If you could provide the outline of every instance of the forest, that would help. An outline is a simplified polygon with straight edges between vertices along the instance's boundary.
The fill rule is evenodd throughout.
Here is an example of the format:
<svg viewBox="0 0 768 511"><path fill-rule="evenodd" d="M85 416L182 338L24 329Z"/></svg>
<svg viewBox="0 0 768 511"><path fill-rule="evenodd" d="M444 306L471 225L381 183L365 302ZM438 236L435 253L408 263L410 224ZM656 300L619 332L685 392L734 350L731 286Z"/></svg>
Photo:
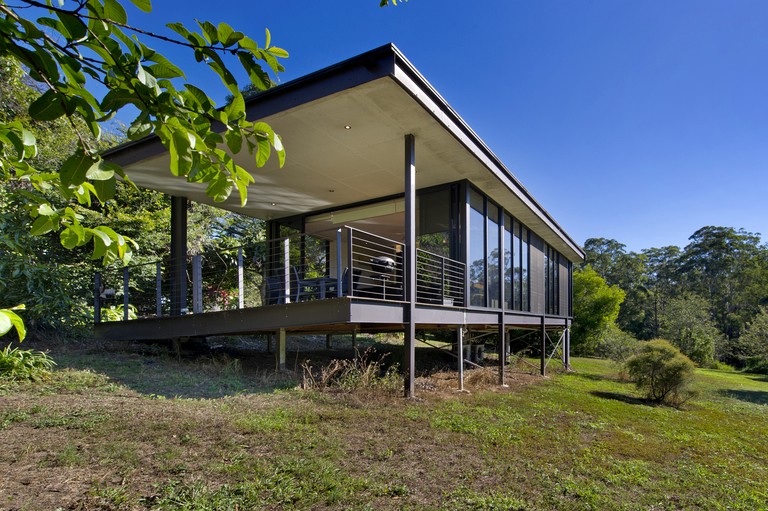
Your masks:
<svg viewBox="0 0 768 511"><path fill-rule="evenodd" d="M574 274L574 351L581 354L623 359L632 353L638 341L660 338L667 339L700 366L715 367L721 364L763 372L768 368L768 247L761 242L760 235L731 227L705 226L693 233L685 247L670 246L644 249L639 253L627 251L625 245L614 239L590 238L585 243L586 261Z"/></svg>

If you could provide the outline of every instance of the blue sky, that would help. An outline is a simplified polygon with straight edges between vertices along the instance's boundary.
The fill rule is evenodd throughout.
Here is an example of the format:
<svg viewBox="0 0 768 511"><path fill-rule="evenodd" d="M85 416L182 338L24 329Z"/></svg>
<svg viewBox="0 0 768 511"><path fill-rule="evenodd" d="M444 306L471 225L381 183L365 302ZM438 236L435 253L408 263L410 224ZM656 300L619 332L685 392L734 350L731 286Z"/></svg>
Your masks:
<svg viewBox="0 0 768 511"><path fill-rule="evenodd" d="M730 226L768 235L765 197L768 192L768 3L763 0L559 0L499 1L412 0L395 8L378 9L378 0L297 1L264 2L155 0L151 16L130 13L132 23L162 31L163 22L179 21L192 25L195 19L226 22L261 42L268 26L274 44L290 51L281 80L290 80L391 41L396 44L411 61L579 244L591 237L615 238L632 250L669 245L686 246L688 236L704 225ZM181 61L191 81L219 88L218 78L173 50L156 43L155 48Z"/></svg>

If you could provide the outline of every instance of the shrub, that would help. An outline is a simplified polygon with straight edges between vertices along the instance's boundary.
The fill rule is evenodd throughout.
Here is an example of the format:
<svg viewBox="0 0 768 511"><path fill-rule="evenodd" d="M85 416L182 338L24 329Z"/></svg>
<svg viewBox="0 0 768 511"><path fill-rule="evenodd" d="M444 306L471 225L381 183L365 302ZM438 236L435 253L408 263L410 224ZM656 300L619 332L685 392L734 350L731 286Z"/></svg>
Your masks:
<svg viewBox="0 0 768 511"><path fill-rule="evenodd" d="M640 344L638 340L630 334L623 331L615 325L611 325L596 346L595 353L598 357L609 359L621 364L626 362L628 358L637 353Z"/></svg>
<svg viewBox="0 0 768 511"><path fill-rule="evenodd" d="M42 352L31 350L23 350L16 348L12 348L8 344L0 353L0 379L4 379L14 381L36 381L44 378L48 376L55 363L48 355Z"/></svg>
<svg viewBox="0 0 768 511"><path fill-rule="evenodd" d="M746 361L745 372L755 373L760 374L768 374L768 356L755 356L751 357L748 357Z"/></svg>
<svg viewBox="0 0 768 511"><path fill-rule="evenodd" d="M353 360L344 359L340 360L336 359L326 366L315 369L308 360L302 365L303 371L303 377L302 388L307 389L348 393L392 393L402 389L402 379L396 364L387 368L382 364L386 354L375 359L375 349L369 348L362 355L358 354Z"/></svg>
<svg viewBox="0 0 768 511"><path fill-rule="evenodd" d="M694 395L690 388L694 378L694 363L666 340L657 339L641 344L638 353L627 360L626 367L631 379L635 381L637 387L642 391L648 400L658 403L665 403L673 405L680 405Z"/></svg>

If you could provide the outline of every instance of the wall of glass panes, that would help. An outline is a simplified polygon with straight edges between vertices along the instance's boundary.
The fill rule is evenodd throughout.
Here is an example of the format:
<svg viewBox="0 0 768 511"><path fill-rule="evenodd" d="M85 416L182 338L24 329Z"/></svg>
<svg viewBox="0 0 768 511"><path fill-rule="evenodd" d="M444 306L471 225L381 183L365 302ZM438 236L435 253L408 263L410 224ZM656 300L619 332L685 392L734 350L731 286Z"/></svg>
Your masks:
<svg viewBox="0 0 768 511"><path fill-rule="evenodd" d="M469 235L468 240L470 305L496 308L500 307L502 285L504 290L504 308L509 310L530 311L530 255L529 230L523 225L477 191L469 187ZM503 258L500 249L500 239L503 243Z"/></svg>

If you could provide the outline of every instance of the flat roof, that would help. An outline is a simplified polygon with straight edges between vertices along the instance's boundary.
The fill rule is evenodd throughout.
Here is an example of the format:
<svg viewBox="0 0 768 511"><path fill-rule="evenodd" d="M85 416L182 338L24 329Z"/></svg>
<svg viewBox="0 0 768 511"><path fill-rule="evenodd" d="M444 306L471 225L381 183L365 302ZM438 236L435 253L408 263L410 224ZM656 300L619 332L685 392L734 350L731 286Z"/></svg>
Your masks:
<svg viewBox="0 0 768 511"><path fill-rule="evenodd" d="M249 99L246 104L248 118L266 121L280 135L286 150L286 162L281 170L273 157L263 168L257 168L247 150L235 156L236 162L254 175L255 183L249 187L248 203L242 207L237 193L224 202L216 203L205 194L205 185L174 176L169 172L169 154L155 136L122 145L106 153L105 157L121 165L137 185L266 220L316 212L403 193L404 135L413 133L416 143L416 184L419 189L467 179L535 232L545 241L573 262L583 260L584 252L394 45L388 44L342 62L272 88Z"/></svg>

